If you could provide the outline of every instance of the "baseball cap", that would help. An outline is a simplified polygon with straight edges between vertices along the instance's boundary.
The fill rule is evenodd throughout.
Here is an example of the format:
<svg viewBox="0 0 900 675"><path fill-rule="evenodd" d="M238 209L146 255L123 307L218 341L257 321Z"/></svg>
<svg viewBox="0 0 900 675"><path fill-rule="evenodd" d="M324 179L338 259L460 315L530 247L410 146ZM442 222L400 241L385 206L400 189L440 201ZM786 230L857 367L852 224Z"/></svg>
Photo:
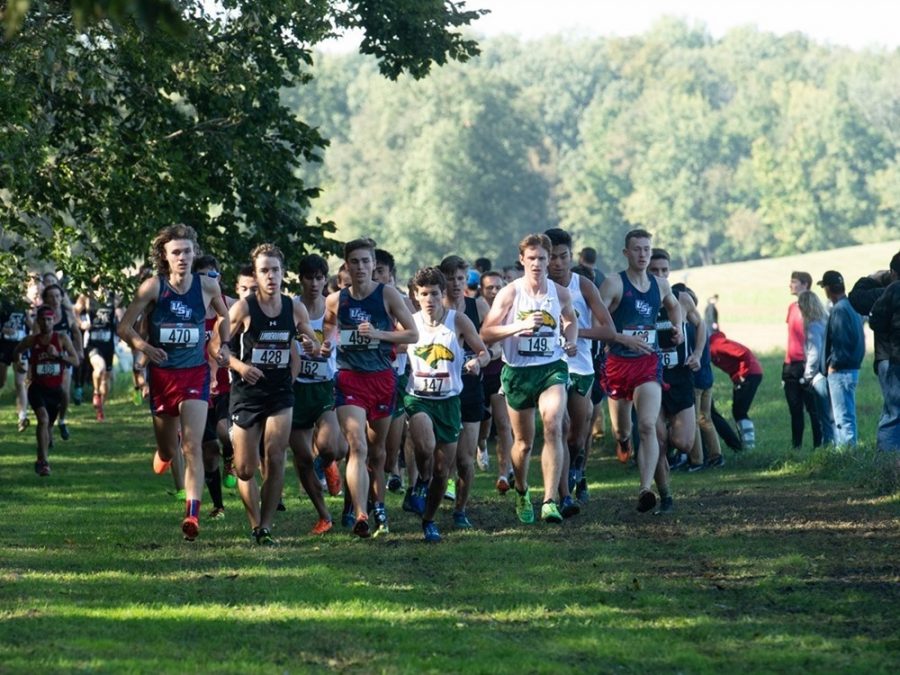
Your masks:
<svg viewBox="0 0 900 675"><path fill-rule="evenodd" d="M467 285L470 287L475 287L479 285L480 279L480 275L478 271L470 269L468 272Z"/></svg>
<svg viewBox="0 0 900 675"><path fill-rule="evenodd" d="M819 287L834 286L844 286L844 281L842 276L838 271L830 270L825 272L822 278L822 280L818 282Z"/></svg>

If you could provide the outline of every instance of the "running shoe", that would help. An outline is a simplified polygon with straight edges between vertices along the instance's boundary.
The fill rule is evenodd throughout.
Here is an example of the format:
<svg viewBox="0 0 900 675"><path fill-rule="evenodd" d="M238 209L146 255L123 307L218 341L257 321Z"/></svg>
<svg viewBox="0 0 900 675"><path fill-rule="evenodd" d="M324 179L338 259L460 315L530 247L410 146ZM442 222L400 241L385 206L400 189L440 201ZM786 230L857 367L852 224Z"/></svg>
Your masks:
<svg viewBox="0 0 900 675"><path fill-rule="evenodd" d="M389 534L390 533L387 514L384 506L376 506L374 510L375 530L371 536L376 537Z"/></svg>
<svg viewBox="0 0 900 675"><path fill-rule="evenodd" d="M391 473L387 481L387 489L394 493L399 493L403 489L402 480L401 476L395 473Z"/></svg>
<svg viewBox="0 0 900 675"><path fill-rule="evenodd" d="M526 489L525 494L516 493L516 500L515 511L521 523L528 524L534 523L535 518L533 504L532 506L530 495L530 489Z"/></svg>
<svg viewBox="0 0 900 675"><path fill-rule="evenodd" d="M424 514L427 498L429 483L422 481L417 481L412 493L410 504L413 512L419 515Z"/></svg>
<svg viewBox="0 0 900 675"><path fill-rule="evenodd" d="M487 447L486 443L481 447L479 448L478 455L478 459L477 459L479 468L483 471L488 471L490 467L490 458Z"/></svg>
<svg viewBox="0 0 900 675"><path fill-rule="evenodd" d="M413 488L411 487L406 489L403 500L402 505L402 511L414 513L415 511L413 504Z"/></svg>
<svg viewBox="0 0 900 675"><path fill-rule="evenodd" d="M233 465L233 462L230 458L224 461L223 477L222 479L224 487L231 489L235 488L237 484L237 479L236 472Z"/></svg>
<svg viewBox="0 0 900 675"><path fill-rule="evenodd" d="M30 423L29 418L25 417L24 418L20 418L17 425L17 429L19 433L24 432L28 427Z"/></svg>
<svg viewBox="0 0 900 675"><path fill-rule="evenodd" d="M224 507L216 507L209 513L208 518L212 520L221 520L225 518L225 511Z"/></svg>
<svg viewBox="0 0 900 675"><path fill-rule="evenodd" d="M314 535L323 535L332 529L333 525L332 521L330 519L320 518L317 522L312 529L310 533Z"/></svg>
<svg viewBox="0 0 900 675"><path fill-rule="evenodd" d="M630 460L633 454L631 443L630 439L624 441L620 440L617 440L616 445L616 455L619 461L624 464Z"/></svg>
<svg viewBox="0 0 900 675"><path fill-rule="evenodd" d="M583 470L573 468L569 470L568 482L569 490L570 492L574 491L577 485L583 477Z"/></svg>
<svg viewBox="0 0 900 675"><path fill-rule="evenodd" d="M561 515L555 502L550 499L542 504L541 511L541 518L544 522L556 524L563 522L563 516Z"/></svg>
<svg viewBox="0 0 900 675"><path fill-rule="evenodd" d="M154 453L153 462L153 470L157 475L161 475L167 472L171 464L171 460L164 460L160 457L158 448Z"/></svg>
<svg viewBox="0 0 900 675"><path fill-rule="evenodd" d="M441 536L437 527L434 521L423 521L422 528L423 526L424 541L427 543L439 543L441 540Z"/></svg>
<svg viewBox="0 0 900 675"><path fill-rule="evenodd" d="M280 512L286 512L286 507L283 502L282 500L279 500L276 510Z"/></svg>
<svg viewBox="0 0 900 675"><path fill-rule="evenodd" d="M709 459L705 466L708 468L719 468L725 466L725 460L723 454L718 455Z"/></svg>
<svg viewBox="0 0 900 675"><path fill-rule="evenodd" d="M275 546L276 544L268 528L259 527L254 531L254 535L257 545L264 546Z"/></svg>
<svg viewBox="0 0 900 675"><path fill-rule="evenodd" d="M102 405L101 398L99 394L95 393L92 398L92 404L94 408L98 408Z"/></svg>
<svg viewBox="0 0 900 675"><path fill-rule="evenodd" d="M454 479L449 479L447 485L447 487L445 491L444 498L451 501L455 501L456 497L456 484Z"/></svg>
<svg viewBox="0 0 900 675"><path fill-rule="evenodd" d="M510 488L510 484L506 476L499 476L496 482L496 488L500 495L504 495L508 492Z"/></svg>
<svg viewBox="0 0 900 675"><path fill-rule="evenodd" d="M589 491L586 477L582 477L576 486L575 491L575 499L582 504L587 504L589 501Z"/></svg>
<svg viewBox="0 0 900 675"><path fill-rule="evenodd" d="M96 421L101 422L105 421L105 415L102 406L101 406L96 409Z"/></svg>
<svg viewBox="0 0 900 675"><path fill-rule="evenodd" d="M186 491L183 487L182 489L175 491L174 494L176 501L184 501L186 498Z"/></svg>
<svg viewBox="0 0 900 675"><path fill-rule="evenodd" d="M192 541L196 539L199 533L199 526L198 519L193 516L186 516L182 523L182 530L185 540Z"/></svg>
<svg viewBox="0 0 900 675"><path fill-rule="evenodd" d="M366 514L362 514L355 522L353 526L352 533L361 538L367 538L371 535L368 521L368 517Z"/></svg>
<svg viewBox="0 0 900 675"><path fill-rule="evenodd" d="M662 498L661 498L659 507L655 512L654 510L654 515L662 515L670 513L674 511L674 501L672 496L667 496Z"/></svg>
<svg viewBox="0 0 900 675"><path fill-rule="evenodd" d="M59 421L58 424L60 435L63 440L69 440L70 436L70 432L67 425L65 421Z"/></svg>
<svg viewBox="0 0 900 675"><path fill-rule="evenodd" d="M560 508L560 512L563 518L570 518L580 513L580 506L569 494L561 500Z"/></svg>
<svg viewBox="0 0 900 675"><path fill-rule="evenodd" d="M687 453L678 453L670 459L669 464L669 469L672 471L676 471L680 470L685 469L689 463L689 459Z"/></svg>
<svg viewBox="0 0 900 675"><path fill-rule="evenodd" d="M454 511L452 515L453 520L455 527L462 529L471 529L473 526L469 519L464 511Z"/></svg>
<svg viewBox="0 0 900 675"><path fill-rule="evenodd" d="M341 523L343 527L348 528L353 527L356 521L354 513L351 511L347 512L343 512L341 518Z"/></svg>
<svg viewBox="0 0 900 675"><path fill-rule="evenodd" d="M50 476L51 470L48 462L39 460L35 462L34 468L35 472L38 476L45 477Z"/></svg>
<svg viewBox="0 0 900 675"><path fill-rule="evenodd" d="M72 401L74 405L78 406L82 404L83 400L83 387L74 387L73 392Z"/></svg>
<svg viewBox="0 0 900 675"><path fill-rule="evenodd" d="M657 499L655 494L650 490L645 490L640 493L638 501L637 510L640 512L646 512L651 510L657 505Z"/></svg>
<svg viewBox="0 0 900 675"><path fill-rule="evenodd" d="M331 496L339 496L342 491L342 480L337 461L333 461L322 469L325 477L326 485L328 492Z"/></svg>
<svg viewBox="0 0 900 675"><path fill-rule="evenodd" d="M689 462L685 470L690 473L701 471L707 468L708 465L701 462L696 464L690 463Z"/></svg>

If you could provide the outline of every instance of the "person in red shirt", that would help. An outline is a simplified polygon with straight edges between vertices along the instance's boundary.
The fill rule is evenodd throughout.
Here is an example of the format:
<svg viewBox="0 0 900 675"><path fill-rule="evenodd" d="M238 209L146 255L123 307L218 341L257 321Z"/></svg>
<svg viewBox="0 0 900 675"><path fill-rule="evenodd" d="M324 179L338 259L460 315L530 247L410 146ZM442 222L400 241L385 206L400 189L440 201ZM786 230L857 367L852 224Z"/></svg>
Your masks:
<svg viewBox="0 0 900 675"><path fill-rule="evenodd" d="M735 341L728 339L722 331L716 331L710 335L710 355L713 364L728 374L733 383L732 413L744 448L751 449L755 446L755 431L753 423L749 416L749 410L762 379L762 369L759 362L749 348Z"/></svg>
<svg viewBox="0 0 900 675"><path fill-rule="evenodd" d="M818 447L823 442L814 393L805 385L804 376L806 363L805 356L806 333L804 321L797 302L793 301L789 307L786 320L788 331L787 349L782 370L782 383L791 419L792 447L796 449L801 448L804 430L804 407L809 414L813 440L813 447ZM812 278L808 272L796 271L791 273L790 292L795 297L811 288Z"/></svg>

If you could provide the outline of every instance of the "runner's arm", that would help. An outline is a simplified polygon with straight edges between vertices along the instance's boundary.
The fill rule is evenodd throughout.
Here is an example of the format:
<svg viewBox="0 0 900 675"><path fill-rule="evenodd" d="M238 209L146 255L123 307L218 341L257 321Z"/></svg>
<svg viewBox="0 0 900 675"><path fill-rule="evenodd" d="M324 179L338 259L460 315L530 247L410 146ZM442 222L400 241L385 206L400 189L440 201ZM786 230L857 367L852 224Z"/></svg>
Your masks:
<svg viewBox="0 0 900 675"><path fill-rule="evenodd" d="M149 305L155 301L159 294L159 277L153 276L144 281L139 288L135 297L128 306L121 322L118 327L117 332L120 338L127 343L132 350L143 352L151 362L159 364L165 361L168 355L164 350L153 346L141 335L134 329L134 325Z"/></svg>
<svg viewBox="0 0 900 675"><path fill-rule="evenodd" d="M563 351L570 357L575 355L577 351L577 343L578 331L577 318L571 300L571 296L567 289L557 284L557 293L561 307L561 318L563 323L561 333L565 341L563 345Z"/></svg>
<svg viewBox="0 0 900 675"><path fill-rule="evenodd" d="M695 326L695 338L692 353L687 357L685 365L694 370L699 370L700 364L700 359L704 350L706 342L707 330L705 322L700 314L698 309L689 293L679 293L678 299L681 305L686 321Z"/></svg>
<svg viewBox="0 0 900 675"><path fill-rule="evenodd" d="M515 291L515 287L511 285L505 287L498 292L482 325L480 334L484 343L490 345L516 334L533 328L534 323L532 318L515 321L509 324L502 323L512 307Z"/></svg>
<svg viewBox="0 0 900 675"><path fill-rule="evenodd" d="M472 349L476 356L464 364L464 370L473 375L478 375L481 369L489 364L491 360L490 354L471 320L463 313L457 312L455 318L455 326L458 336Z"/></svg>
<svg viewBox="0 0 900 675"><path fill-rule="evenodd" d="M599 291L590 279L583 277L579 280L582 294L593 315L592 325L589 329L579 330L579 337L612 342L615 338L616 332L614 324L606 305L603 301Z"/></svg>

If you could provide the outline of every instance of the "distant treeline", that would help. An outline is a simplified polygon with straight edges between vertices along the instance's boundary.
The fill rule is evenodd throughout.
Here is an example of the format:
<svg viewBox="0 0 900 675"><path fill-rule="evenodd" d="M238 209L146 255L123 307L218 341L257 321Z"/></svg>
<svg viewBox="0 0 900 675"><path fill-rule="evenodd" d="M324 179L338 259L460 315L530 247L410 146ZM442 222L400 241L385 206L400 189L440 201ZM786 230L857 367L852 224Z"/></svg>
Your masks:
<svg viewBox="0 0 900 675"><path fill-rule="evenodd" d="M523 233L560 225L573 233L577 246L595 246L605 264L619 264L624 232L644 226L670 251L676 264L697 265L807 252L896 237L900 206L900 52L858 51L818 44L797 33L779 37L750 28L734 30L717 41L703 28L668 18L640 37L570 41L558 37L529 43L506 38L481 41L482 55L469 63L444 66L424 80L386 81L372 61L357 55L318 55L312 83L283 93L286 102L331 141L323 165L311 165L307 179L325 190L313 206L315 215L335 220L342 240L365 233L393 252L405 271L450 252L492 258L497 265L515 260L515 244Z"/></svg>

